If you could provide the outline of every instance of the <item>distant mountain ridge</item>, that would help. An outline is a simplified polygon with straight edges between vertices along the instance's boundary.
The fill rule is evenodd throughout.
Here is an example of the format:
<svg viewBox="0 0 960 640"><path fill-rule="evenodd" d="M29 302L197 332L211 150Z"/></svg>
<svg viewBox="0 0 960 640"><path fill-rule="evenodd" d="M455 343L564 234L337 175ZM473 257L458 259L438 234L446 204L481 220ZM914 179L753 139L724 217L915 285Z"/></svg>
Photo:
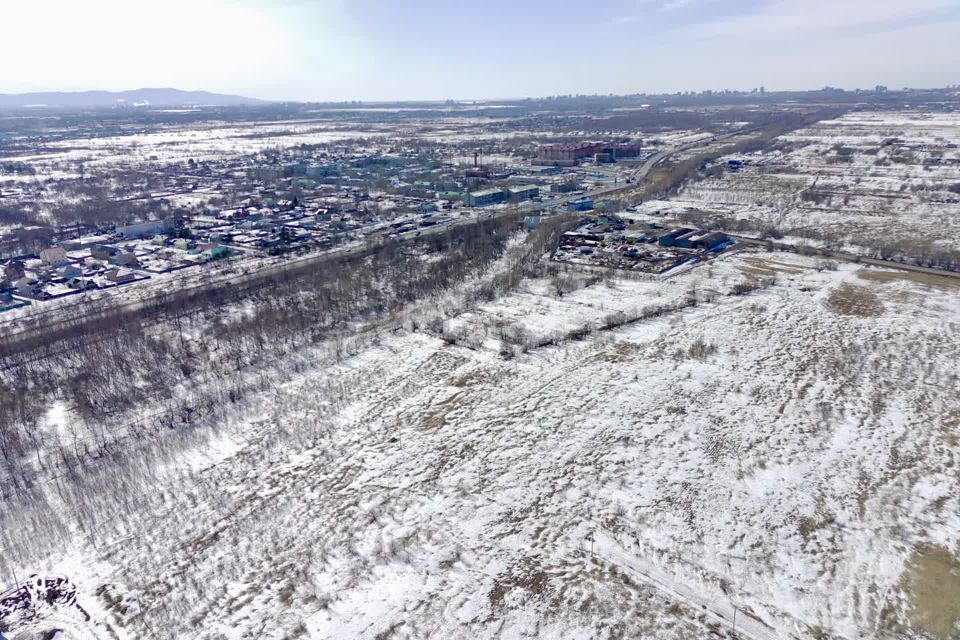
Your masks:
<svg viewBox="0 0 960 640"><path fill-rule="evenodd" d="M221 94L204 91L186 91L170 88L143 88L134 90L114 92L108 91L54 92L37 92L17 94L0 94L0 108L28 107L41 105L53 108L107 107L125 105L176 106L232 106L265 104L267 101L236 95Z"/></svg>

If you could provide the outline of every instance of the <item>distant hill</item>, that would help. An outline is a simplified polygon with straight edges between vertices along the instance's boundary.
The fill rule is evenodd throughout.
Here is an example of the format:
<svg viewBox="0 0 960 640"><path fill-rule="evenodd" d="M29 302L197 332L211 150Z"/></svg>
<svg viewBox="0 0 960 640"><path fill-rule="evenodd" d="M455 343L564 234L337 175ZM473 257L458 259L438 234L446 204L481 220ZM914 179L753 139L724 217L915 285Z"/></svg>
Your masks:
<svg viewBox="0 0 960 640"><path fill-rule="evenodd" d="M219 94L203 91L185 91L169 88L144 88L135 90L117 92L101 91L61 92L41 92L17 94L0 94L0 108L11 108L37 106L41 105L54 108L108 107L125 105L176 106L196 105L201 106L231 106L265 104L261 100L234 95Z"/></svg>

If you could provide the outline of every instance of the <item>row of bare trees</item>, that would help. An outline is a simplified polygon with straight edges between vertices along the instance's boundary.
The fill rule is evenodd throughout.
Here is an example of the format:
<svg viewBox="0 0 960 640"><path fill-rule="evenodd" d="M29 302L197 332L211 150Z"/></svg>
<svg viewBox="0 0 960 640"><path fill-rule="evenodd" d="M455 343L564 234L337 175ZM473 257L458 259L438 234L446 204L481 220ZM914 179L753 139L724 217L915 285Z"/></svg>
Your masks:
<svg viewBox="0 0 960 640"><path fill-rule="evenodd" d="M960 250L916 234L911 235L903 234L884 238L874 238L862 236L857 239L857 245L862 248L862 257L884 260L917 266L960 272ZM786 229L767 221L761 221L696 210L689 210L678 215L681 222L704 229L715 229L747 235L754 235L773 240L789 235L823 243L826 248L836 245L841 249L846 239L837 236L835 231L828 228L807 227Z"/></svg>
<svg viewBox="0 0 960 640"><path fill-rule="evenodd" d="M173 291L136 309L106 308L66 323L59 317L30 335L0 339L0 456L10 481L4 484L7 491L25 490L50 466L74 468L88 460L114 455L133 440L162 429L195 426L222 405L238 401L268 381L261 374L267 368L323 342L349 336L353 326L395 316L412 302L437 294L479 274L503 254L509 237L516 232L519 216L508 216L454 227L411 243L388 242L347 257L330 257L273 274L213 284L198 290ZM543 255L557 228L550 225L529 236L526 257L509 267L520 272L534 256ZM46 426L48 410L55 401L65 405L73 419L66 432ZM500 291L516 285L521 275L502 277L493 286Z"/></svg>

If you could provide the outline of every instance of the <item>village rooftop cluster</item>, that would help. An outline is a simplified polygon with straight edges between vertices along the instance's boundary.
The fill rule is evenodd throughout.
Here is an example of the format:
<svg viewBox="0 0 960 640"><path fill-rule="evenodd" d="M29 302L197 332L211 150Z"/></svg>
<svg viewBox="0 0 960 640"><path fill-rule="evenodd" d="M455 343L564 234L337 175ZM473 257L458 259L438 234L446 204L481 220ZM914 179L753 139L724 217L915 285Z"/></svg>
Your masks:
<svg viewBox="0 0 960 640"><path fill-rule="evenodd" d="M281 148L237 157L162 163L157 156L149 156L147 177L127 187L125 202L153 207L156 214L149 219L121 224L95 224L83 221L58 227L45 235L29 228L0 233L0 312L76 294L128 285L188 269L200 269L225 261L255 269L257 260L273 260L367 242L418 236L424 231L482 215L495 215L498 209L521 207L530 211L526 226L536 226L539 216L563 209L582 211L615 209L618 203L608 199L594 202L589 192L630 184L636 165L657 152L659 141L643 146L640 141L623 139L571 143L515 144L502 140L489 143L489 156L473 142L413 150L399 143L366 146L348 141L307 148ZM8 183L0 191L0 204L15 204L46 198L57 180L27 179ZM6 164L7 175L36 175L29 163Z"/></svg>

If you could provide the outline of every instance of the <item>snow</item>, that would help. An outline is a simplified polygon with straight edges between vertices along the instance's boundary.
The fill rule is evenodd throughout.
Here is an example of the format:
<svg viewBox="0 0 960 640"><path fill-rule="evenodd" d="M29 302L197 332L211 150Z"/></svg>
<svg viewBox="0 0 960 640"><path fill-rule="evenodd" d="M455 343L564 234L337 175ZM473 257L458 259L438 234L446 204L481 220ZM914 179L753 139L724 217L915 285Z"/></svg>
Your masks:
<svg viewBox="0 0 960 640"><path fill-rule="evenodd" d="M864 254L864 247L902 241L906 244L931 243L943 249L960 249L960 197L954 190L960 181L960 115L953 113L904 112L853 112L777 138L772 149L748 154L736 154L720 158L721 165L734 158L747 162L741 170L690 183L671 202L646 203L641 210L677 213L696 209L752 222L758 230L776 226L781 233L857 248ZM841 158L838 149L843 149L847 156Z"/></svg>
<svg viewBox="0 0 960 640"><path fill-rule="evenodd" d="M729 256L662 282L614 277L556 296L547 280L524 281L515 293L459 312L449 322L485 336L473 349L421 333L395 332L340 363L322 361L259 396L231 425L161 475L139 496L140 510L103 520L96 551L81 541L69 552L82 603L96 602L99 584L117 584L145 603L145 620L171 637L379 637L601 637L616 627L627 637L709 637L709 623L729 630L737 606L737 629L746 638L810 637L817 624L846 639L879 635L876 612L886 605L905 615L899 574L914 545L960 543L960 512L951 465L960 448L940 432L956 405L958 334L960 299L955 288L934 288L891 272L845 264L836 271L817 271L815 260L786 254L745 253ZM883 299L880 315L843 314L829 305L830 293L842 286L862 287ZM554 344L500 357L497 326L522 325L532 344L552 336ZM693 293L698 303L605 331L598 328L607 314L671 306ZM778 272L775 284L744 296L733 291L760 262ZM111 613L99 613L121 637L143 637L143 627L135 616L120 627ZM698 341L716 348L694 356Z"/></svg>
<svg viewBox="0 0 960 640"><path fill-rule="evenodd" d="M70 437L69 422L69 410L65 403L59 401L53 403L49 408L43 422L43 429L53 437L66 440Z"/></svg>

